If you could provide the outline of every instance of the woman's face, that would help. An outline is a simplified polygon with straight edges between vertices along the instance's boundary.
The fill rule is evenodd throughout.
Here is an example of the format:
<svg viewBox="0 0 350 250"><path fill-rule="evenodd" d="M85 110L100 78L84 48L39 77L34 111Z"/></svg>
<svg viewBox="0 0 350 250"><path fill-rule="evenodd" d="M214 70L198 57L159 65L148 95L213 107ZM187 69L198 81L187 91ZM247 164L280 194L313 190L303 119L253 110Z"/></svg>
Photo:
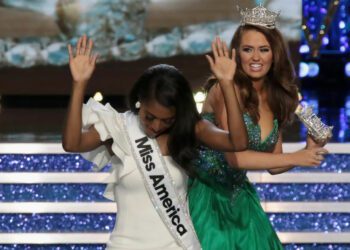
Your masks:
<svg viewBox="0 0 350 250"><path fill-rule="evenodd" d="M172 108L166 107L160 104L155 100L148 101L142 101L140 107L139 114L140 120L145 132L148 137L154 138L158 136L166 131L174 124L175 120L176 109L173 106Z"/></svg>
<svg viewBox="0 0 350 250"><path fill-rule="evenodd" d="M243 33L239 50L239 54L241 61L241 65L243 70L253 81L257 81L262 80L266 76L270 69L273 62L273 56L272 52L271 47L265 36L261 33L255 30L248 30Z"/></svg>

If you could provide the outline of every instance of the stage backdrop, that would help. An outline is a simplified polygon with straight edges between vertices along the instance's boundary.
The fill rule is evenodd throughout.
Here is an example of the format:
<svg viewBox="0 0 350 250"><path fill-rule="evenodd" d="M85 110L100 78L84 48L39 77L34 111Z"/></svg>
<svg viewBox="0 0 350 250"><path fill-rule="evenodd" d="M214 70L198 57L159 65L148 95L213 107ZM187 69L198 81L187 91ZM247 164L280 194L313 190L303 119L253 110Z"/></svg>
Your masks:
<svg viewBox="0 0 350 250"><path fill-rule="evenodd" d="M94 39L97 51L100 55L100 62L114 60L128 61L135 60L145 57L169 57L182 54L197 55L209 52L211 40L218 34L228 42L239 23L240 16L236 6L243 8L256 6L255 1L209 0L115 0L104 1L90 0L34 0L29 2L25 0L2 0L0 4L0 65L26 68L38 65L65 65L68 61L66 50L67 43L75 43L79 36L86 34ZM301 11L301 0L293 1L292 5L289 0L270 0L263 3L269 10L280 11L279 26L287 39L297 41L300 37Z"/></svg>

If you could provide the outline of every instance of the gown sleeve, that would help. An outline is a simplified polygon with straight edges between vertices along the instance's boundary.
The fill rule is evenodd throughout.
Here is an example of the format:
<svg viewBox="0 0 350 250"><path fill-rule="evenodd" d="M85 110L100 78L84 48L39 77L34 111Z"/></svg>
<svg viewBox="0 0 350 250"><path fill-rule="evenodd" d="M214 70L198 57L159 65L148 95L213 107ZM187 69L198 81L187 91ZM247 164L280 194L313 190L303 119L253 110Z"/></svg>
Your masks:
<svg viewBox="0 0 350 250"><path fill-rule="evenodd" d="M106 182L108 182L104 195L107 199L114 200L114 186L122 175L126 174L127 167L123 165L125 158L130 155L130 149L126 139L123 124L123 114L119 113L108 104L104 105L90 98L88 102L83 105L82 114L82 120L83 130L86 130L93 125L99 134L101 141L105 141L112 138L112 150L114 154L113 157L104 145L100 146L92 151L82 153L82 157L86 159L94 164L94 171L99 171L109 163L111 162L112 166L110 170L110 174Z"/></svg>

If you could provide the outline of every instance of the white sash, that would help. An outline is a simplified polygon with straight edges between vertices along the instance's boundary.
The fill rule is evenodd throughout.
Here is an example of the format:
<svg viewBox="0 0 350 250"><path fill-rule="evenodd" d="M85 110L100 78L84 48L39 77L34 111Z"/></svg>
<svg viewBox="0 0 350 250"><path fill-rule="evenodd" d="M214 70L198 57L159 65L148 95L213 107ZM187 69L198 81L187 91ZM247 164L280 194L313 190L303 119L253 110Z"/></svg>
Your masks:
<svg viewBox="0 0 350 250"><path fill-rule="evenodd" d="M138 116L134 115L130 116L124 116L124 124L128 139L131 146L132 152L144 182L144 183L154 207L169 230L178 243L183 249L190 250L196 250L201 249L198 239L193 227L187 208L187 204L180 198L175 189L174 182L171 177L158 147L156 140L150 138L141 130Z"/></svg>

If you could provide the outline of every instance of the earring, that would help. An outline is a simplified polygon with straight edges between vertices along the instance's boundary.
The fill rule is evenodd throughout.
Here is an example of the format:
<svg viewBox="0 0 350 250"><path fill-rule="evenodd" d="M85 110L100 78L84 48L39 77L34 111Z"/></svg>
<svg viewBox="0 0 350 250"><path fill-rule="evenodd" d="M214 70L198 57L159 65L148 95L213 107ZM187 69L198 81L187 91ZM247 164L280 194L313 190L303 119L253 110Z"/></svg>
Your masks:
<svg viewBox="0 0 350 250"><path fill-rule="evenodd" d="M138 100L135 104L135 108L138 109L140 108L140 104L141 105L139 101Z"/></svg>

